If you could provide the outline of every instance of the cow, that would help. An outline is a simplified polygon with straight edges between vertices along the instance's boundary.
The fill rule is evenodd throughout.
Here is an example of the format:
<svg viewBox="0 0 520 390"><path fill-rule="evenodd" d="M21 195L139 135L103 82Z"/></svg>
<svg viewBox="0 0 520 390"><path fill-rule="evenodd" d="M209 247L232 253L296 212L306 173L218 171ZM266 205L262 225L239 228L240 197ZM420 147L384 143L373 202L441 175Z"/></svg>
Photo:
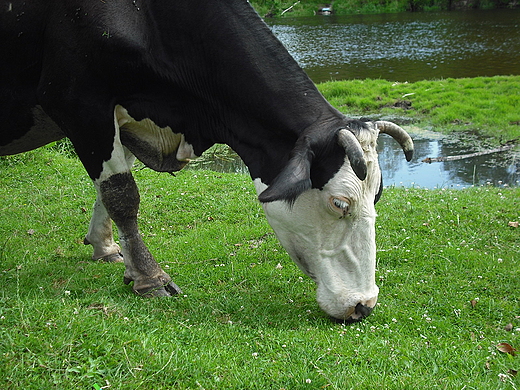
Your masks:
<svg viewBox="0 0 520 390"><path fill-rule="evenodd" d="M316 282L318 304L331 318L347 322L359 321L371 313L379 293L375 281L376 252L375 239L375 203L381 194L382 184L376 149L377 135L381 133L391 134L401 145L408 161L413 154L413 141L403 129L390 122L353 120L331 106L246 0L8 0L0 3L0 155L22 153L68 136L94 185L97 194L91 221L84 242L93 246L92 258L125 262L124 283L133 283L133 291L142 296L172 296L182 291L161 268L145 245L138 229L139 192L130 171L136 157L152 170L172 173L183 168L188 162L216 143L226 144L236 151L248 167L268 220L281 243L301 270ZM113 240L112 221L117 226L120 246Z"/></svg>

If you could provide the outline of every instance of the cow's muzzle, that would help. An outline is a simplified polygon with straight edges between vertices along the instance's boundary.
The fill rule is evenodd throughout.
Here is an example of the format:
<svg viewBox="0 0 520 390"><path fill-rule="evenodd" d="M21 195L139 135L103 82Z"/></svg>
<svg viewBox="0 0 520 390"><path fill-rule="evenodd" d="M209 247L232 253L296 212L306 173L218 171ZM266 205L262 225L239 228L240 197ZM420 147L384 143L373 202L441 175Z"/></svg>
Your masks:
<svg viewBox="0 0 520 390"><path fill-rule="evenodd" d="M369 299L362 299L352 303L352 305L346 308L342 315L338 316L330 313L331 319L336 322L349 324L362 321L362 320L370 315L375 307L377 302L377 296Z"/></svg>
<svg viewBox="0 0 520 390"><path fill-rule="evenodd" d="M349 324L359 322L370 315L374 308L374 307L367 306L361 303L358 303L352 312L343 318L337 318L331 317L332 320L339 323L344 323Z"/></svg>

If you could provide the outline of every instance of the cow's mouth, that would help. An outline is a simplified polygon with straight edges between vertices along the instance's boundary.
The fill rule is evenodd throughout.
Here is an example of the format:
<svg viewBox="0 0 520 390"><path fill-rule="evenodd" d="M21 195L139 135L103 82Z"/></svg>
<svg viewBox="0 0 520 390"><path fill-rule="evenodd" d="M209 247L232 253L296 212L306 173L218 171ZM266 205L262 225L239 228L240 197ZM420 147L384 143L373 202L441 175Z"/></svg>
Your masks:
<svg viewBox="0 0 520 390"><path fill-rule="evenodd" d="M345 318L330 317L332 321L339 323L347 324L351 324L359 322L370 315L374 308L374 307L365 306L361 303L358 303L351 314L346 315Z"/></svg>

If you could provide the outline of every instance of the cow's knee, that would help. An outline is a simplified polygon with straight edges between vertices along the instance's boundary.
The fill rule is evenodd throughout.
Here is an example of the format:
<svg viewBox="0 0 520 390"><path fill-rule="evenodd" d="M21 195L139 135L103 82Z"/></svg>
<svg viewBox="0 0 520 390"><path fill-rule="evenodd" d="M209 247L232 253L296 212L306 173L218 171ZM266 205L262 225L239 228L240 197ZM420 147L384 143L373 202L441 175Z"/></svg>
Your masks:
<svg viewBox="0 0 520 390"><path fill-rule="evenodd" d="M139 206L140 198L137 186L130 172L124 172L112 175L100 183L100 192L103 203L109 215L116 224L120 230L123 229L123 233L127 234L131 234L133 230L137 233L137 227L136 222Z"/></svg>

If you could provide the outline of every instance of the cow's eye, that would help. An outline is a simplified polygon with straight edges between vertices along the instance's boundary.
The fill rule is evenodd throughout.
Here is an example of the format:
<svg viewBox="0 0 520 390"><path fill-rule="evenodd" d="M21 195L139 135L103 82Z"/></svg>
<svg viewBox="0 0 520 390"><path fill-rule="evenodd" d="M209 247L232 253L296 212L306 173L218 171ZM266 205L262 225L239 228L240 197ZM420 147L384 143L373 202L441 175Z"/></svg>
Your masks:
<svg viewBox="0 0 520 390"><path fill-rule="evenodd" d="M347 216L348 214L349 216L349 209L350 205L349 201L345 198L341 197L331 197L330 200L330 204L332 211L339 214L342 218Z"/></svg>

